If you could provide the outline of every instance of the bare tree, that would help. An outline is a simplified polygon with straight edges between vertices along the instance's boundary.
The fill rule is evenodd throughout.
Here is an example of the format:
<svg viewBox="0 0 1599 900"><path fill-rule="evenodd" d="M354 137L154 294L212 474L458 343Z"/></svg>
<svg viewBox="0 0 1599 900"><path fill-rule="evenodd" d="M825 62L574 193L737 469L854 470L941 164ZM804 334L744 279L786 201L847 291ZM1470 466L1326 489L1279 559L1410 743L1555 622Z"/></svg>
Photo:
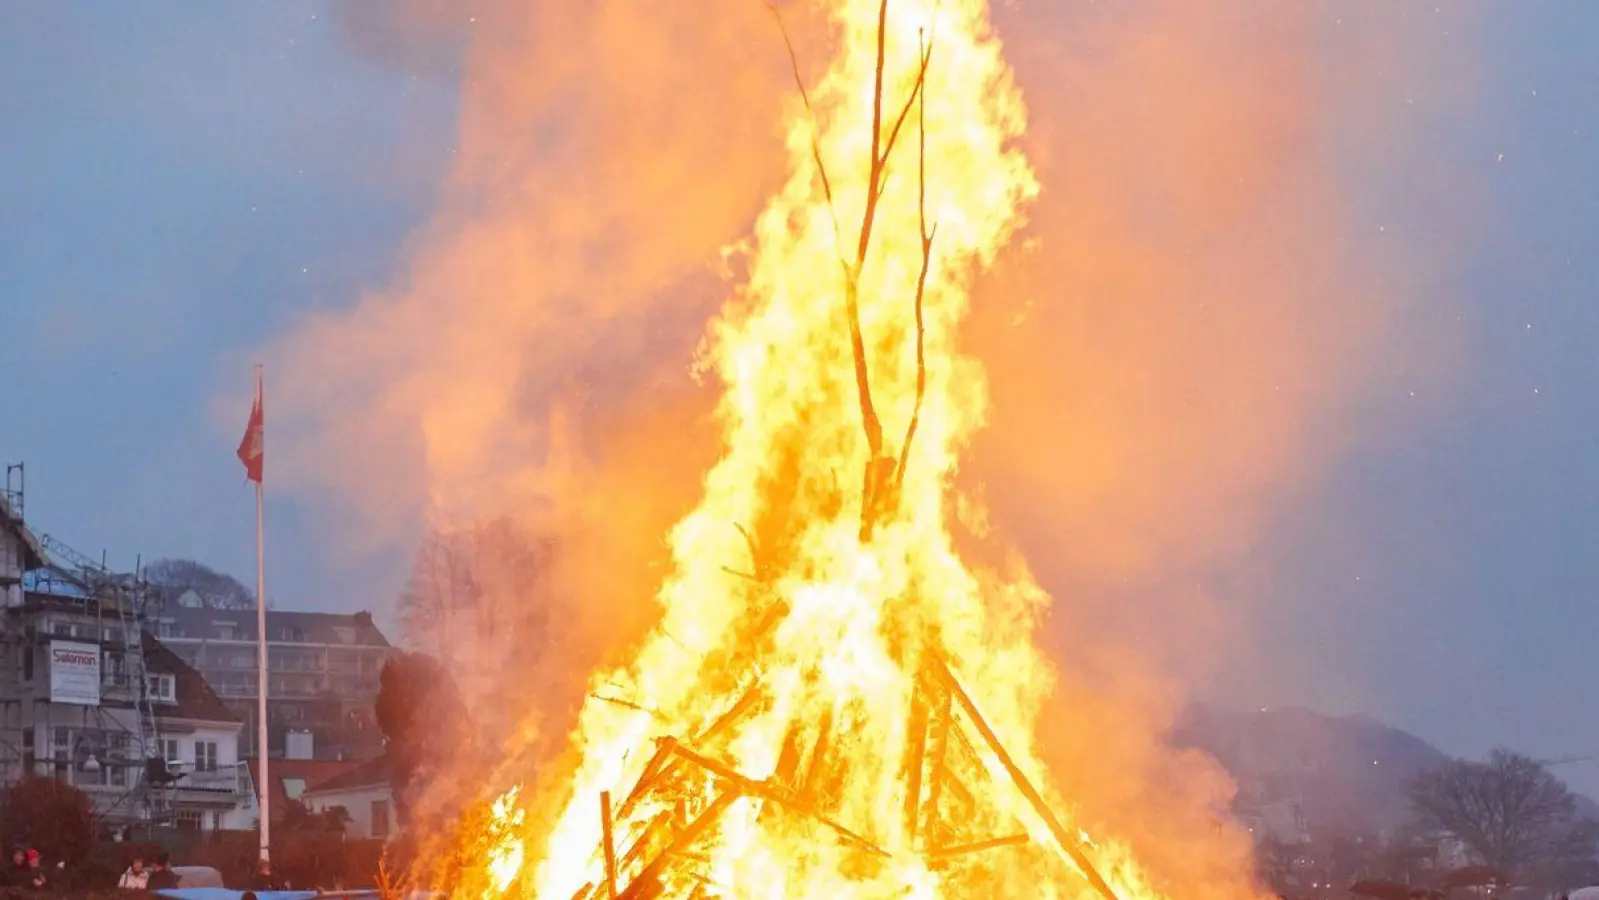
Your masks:
<svg viewBox="0 0 1599 900"><path fill-rule="evenodd" d="M452 639L450 630L463 613L476 608L481 592L474 574L475 541L471 531L451 532L433 531L426 536L413 555L410 575L399 601L401 625L407 643L414 647L427 649L443 660Z"/></svg>
<svg viewBox="0 0 1599 900"><path fill-rule="evenodd" d="M1453 760L1437 769L1420 774L1407 785L1411 805L1423 822L1458 838L1478 861L1522 879L1534 879L1574 861L1592 859L1595 851L1593 822L1577 819L1574 798L1567 786L1534 759L1498 748L1483 762Z"/></svg>
<svg viewBox="0 0 1599 900"><path fill-rule="evenodd" d="M426 650L448 663L453 645L467 644L491 630L522 638L530 637L529 628L541 622L528 593L548 560L549 548L510 521L498 519L455 530L430 532L413 555L410 576L398 602L405 641L414 648Z"/></svg>
<svg viewBox="0 0 1599 900"><path fill-rule="evenodd" d="M217 571L199 562L187 559L163 558L151 562L144 568L144 577L148 583L160 590L167 600L174 602L185 593L192 591L206 607L220 609L253 609L255 604L254 592L232 576Z"/></svg>

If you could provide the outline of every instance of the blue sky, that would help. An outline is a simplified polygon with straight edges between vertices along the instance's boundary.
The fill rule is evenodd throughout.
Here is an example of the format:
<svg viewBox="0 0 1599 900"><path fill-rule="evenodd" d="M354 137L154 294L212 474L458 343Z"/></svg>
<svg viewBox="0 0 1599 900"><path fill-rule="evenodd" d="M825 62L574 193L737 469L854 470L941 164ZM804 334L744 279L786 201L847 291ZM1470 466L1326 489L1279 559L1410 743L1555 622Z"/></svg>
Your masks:
<svg viewBox="0 0 1599 900"><path fill-rule="evenodd" d="M136 555L195 557L248 580L253 570L252 496L231 453L247 410L218 408L217 396L247 386L253 351L307 310L344 305L393 278L407 234L429 218L451 152L458 96L450 66L400 67L353 50L317 2L265 4L7 4L0 7L0 423L0 460L27 462L27 516L35 527L126 568ZM1462 754L1505 742L1545 757L1599 750L1599 721L1589 673L1599 622L1599 421L1599 302L1599 57L1590 52L1599 6L1549 2L1506 5L1489 18L1490 40L1469 45L1481 76L1457 115L1428 125L1441 156L1462 145L1504 156L1475 175L1484 215L1470 249L1451 261L1450 309L1467 335L1463 359L1444 392L1419 406L1376 400L1357 414L1358 441L1319 488L1287 502L1278 523L1254 551L1284 598L1257 622L1268 666L1295 675L1257 692L1242 673L1227 691L1238 702L1304 702L1337 712L1364 709ZM394 558L349 563L320 539L299 502L269 499L270 594L282 605L353 609L387 604L371 587ZM1599 791L1599 762L1562 771L1581 786ZM1399 336L1423 354L1435 336L1418 321ZM1404 216L1407 186L1385 185L1384 203Z"/></svg>
<svg viewBox="0 0 1599 900"><path fill-rule="evenodd" d="M1438 125L1439 156L1462 144L1493 150L1497 163L1480 171L1484 222L1469 256L1455 259L1449 308L1466 326L1466 352L1452 383L1419 417L1400 403L1375 404L1360 417L1363 439L1311 501L1290 507L1281 529L1260 551L1275 562L1279 591L1297 600L1277 608L1262 629L1299 660L1293 693L1339 707L1338 696L1362 698L1373 712L1458 752L1475 753L1504 742L1545 758L1599 752L1599 704L1589 686L1599 611L1594 601L1599 582L1599 384L1593 363L1599 340L1599 244L1599 65L1586 38L1599 23L1599 9L1581 4L1535 3L1501 7L1490 23L1481 78L1461 119ZM1559 770L1589 791L1599 788L1599 761ZM1431 337L1422 325L1403 336L1423 353ZM1403 190L1389 202L1403 207Z"/></svg>
<svg viewBox="0 0 1599 900"><path fill-rule="evenodd" d="M253 500L225 435L243 428L225 422L213 399L233 381L247 391L255 348L302 310L343 303L389 278L405 235L425 216L450 151L456 93L447 81L400 72L349 52L319 3L293 3L230 7L160 2L135 8L80 4L7 5L0 18L0 157L6 161L0 180L0 268L8 273L0 303L0 379L4 380L5 459L27 461L29 521L88 553L108 549L113 563L131 568L135 554L192 556L251 580ZM303 524L294 504L268 502L270 552L286 575L267 592L289 606L313 594L345 609L377 603L358 595L359 574L342 579Z"/></svg>

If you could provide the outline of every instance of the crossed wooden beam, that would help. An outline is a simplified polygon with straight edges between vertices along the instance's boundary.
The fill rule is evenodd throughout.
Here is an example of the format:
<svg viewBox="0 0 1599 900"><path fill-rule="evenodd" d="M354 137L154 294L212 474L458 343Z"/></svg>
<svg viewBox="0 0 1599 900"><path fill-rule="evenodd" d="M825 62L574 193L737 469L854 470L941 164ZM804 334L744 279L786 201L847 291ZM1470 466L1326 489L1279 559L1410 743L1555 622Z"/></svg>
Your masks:
<svg viewBox="0 0 1599 900"><path fill-rule="evenodd" d="M666 892L666 877L678 866L695 860L694 845L715 827L723 814L741 797L757 798L812 820L836 833L841 840L865 853L886 858L891 854L825 813L814 801L820 783L816 774L831 738L831 720L823 722L806 777L797 780L798 755L785 746L776 778L756 780L672 737L663 738L631 791L614 809L610 792L600 794L604 867L604 880L583 885L571 900L653 900ZM1000 741L945 659L935 658L929 666L929 678L941 688L936 716L921 697L913 701L906 773L909 781L905 811L911 836L927 835L948 777L946 757L953 730L953 708L957 706L1049 832L1057 849L1105 900L1119 899L1089 858L1083 842L1064 826ZM681 800L646 823L627 851L619 859L614 825L686 766L709 775L718 787L712 801L691 818ZM973 842L926 848L925 857L936 867L975 853L1030 843L1034 838L1021 833ZM693 742L700 746L722 733L757 701L758 685L750 685L734 704ZM665 844L624 887L621 876L664 840ZM700 878L689 898L693 900L707 896L712 885Z"/></svg>

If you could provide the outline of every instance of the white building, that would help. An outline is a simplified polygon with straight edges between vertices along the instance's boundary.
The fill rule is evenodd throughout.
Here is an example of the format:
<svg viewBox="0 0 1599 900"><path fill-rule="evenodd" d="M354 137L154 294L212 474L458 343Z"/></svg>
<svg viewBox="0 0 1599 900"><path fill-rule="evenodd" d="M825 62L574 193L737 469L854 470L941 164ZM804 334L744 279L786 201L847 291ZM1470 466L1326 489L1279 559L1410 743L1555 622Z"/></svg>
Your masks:
<svg viewBox="0 0 1599 900"><path fill-rule="evenodd" d="M260 778L260 758L248 757L244 766L254 792L241 807L241 813L247 811L248 817L241 815L239 828L254 828L260 813L256 805L265 781L265 788L268 793L273 826L277 827L289 814L291 804L300 803L305 792L310 788L355 768L361 764L350 761L319 760L304 758L270 759L267 779Z"/></svg>
<svg viewBox="0 0 1599 900"><path fill-rule="evenodd" d="M305 790L299 799L312 813L324 813L341 807L348 818L345 833L347 839L389 839L398 831L393 794L389 779L386 758L380 757L357 766Z"/></svg>

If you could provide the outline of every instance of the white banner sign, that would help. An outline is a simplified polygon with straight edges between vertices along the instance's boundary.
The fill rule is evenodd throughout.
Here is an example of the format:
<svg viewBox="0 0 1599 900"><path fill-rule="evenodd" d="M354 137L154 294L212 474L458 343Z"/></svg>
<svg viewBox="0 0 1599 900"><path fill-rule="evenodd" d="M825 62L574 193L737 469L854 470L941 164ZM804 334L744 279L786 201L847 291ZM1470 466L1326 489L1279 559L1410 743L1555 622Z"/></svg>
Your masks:
<svg viewBox="0 0 1599 900"><path fill-rule="evenodd" d="M101 654L98 645L53 640L50 645L50 702L91 706L98 706L100 702L101 670Z"/></svg>

